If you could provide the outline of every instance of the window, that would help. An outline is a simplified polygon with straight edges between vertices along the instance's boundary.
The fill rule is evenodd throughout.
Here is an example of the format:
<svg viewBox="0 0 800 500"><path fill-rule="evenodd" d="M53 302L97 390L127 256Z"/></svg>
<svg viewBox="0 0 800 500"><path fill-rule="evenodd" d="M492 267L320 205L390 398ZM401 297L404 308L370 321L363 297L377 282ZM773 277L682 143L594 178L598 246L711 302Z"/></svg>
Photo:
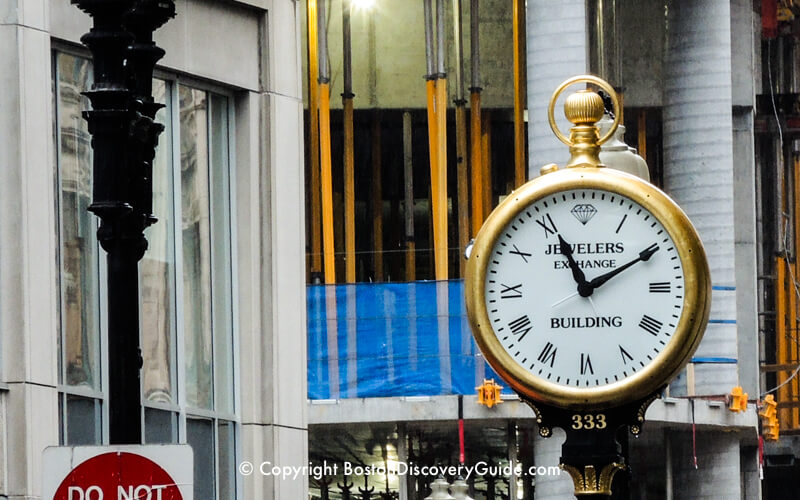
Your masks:
<svg viewBox="0 0 800 500"><path fill-rule="evenodd" d="M238 419L235 410L231 251L230 150L231 98L172 80L156 79L153 86L155 99L165 105L156 119L165 126L153 165L154 212L159 221L147 229L148 250L140 265L140 332L144 364L141 374L144 421L143 438L146 443L184 442L193 445L195 457L195 498L235 498L235 454ZM61 442L69 445L107 442L107 372L104 359L104 335L105 259L95 237L97 218L86 210L91 202L92 164L90 136L80 112L90 105L80 93L91 85L91 63L86 59L57 51L54 56L60 276L61 301L60 356L60 387Z"/></svg>

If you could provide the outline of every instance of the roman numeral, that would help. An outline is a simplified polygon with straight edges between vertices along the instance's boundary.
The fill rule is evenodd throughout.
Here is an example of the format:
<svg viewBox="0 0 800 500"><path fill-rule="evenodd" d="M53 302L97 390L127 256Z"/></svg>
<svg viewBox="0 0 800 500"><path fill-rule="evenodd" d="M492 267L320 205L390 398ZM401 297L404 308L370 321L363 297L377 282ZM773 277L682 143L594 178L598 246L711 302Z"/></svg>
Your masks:
<svg viewBox="0 0 800 500"><path fill-rule="evenodd" d="M516 254L520 256L524 261L526 263L528 262L526 257L530 257L533 254L520 251L516 245L513 245L514 250L513 250L508 253L512 254Z"/></svg>
<svg viewBox="0 0 800 500"><path fill-rule="evenodd" d="M663 325L663 323L647 315L644 315L638 326L654 336L658 334L660 330Z"/></svg>
<svg viewBox="0 0 800 500"><path fill-rule="evenodd" d="M500 293L501 299L516 298L522 298L522 293L520 289L522 284L513 285L513 286L506 285L501 283L501 285L503 288Z"/></svg>
<svg viewBox="0 0 800 500"><path fill-rule="evenodd" d="M509 327L512 333L519 336L517 341L521 341L527 334L532 328L530 319L525 315L516 319L509 323Z"/></svg>
<svg viewBox="0 0 800 500"><path fill-rule="evenodd" d="M581 353L581 365L580 363L581 372L580 370L581 375L585 375L588 369L589 374L594 374L589 354Z"/></svg>
<svg viewBox="0 0 800 500"><path fill-rule="evenodd" d="M619 347L620 353L624 364L627 364L628 359L629 360L633 361L633 357L620 345L617 347Z"/></svg>
<svg viewBox="0 0 800 500"><path fill-rule="evenodd" d="M653 282L649 284L649 293L667 293L671 292L671 286L670 282Z"/></svg>
<svg viewBox="0 0 800 500"><path fill-rule="evenodd" d="M552 369L554 363L555 357L557 350L552 343L548 342L540 354L537 359L541 362L546 364L549 359L549 364Z"/></svg>
<svg viewBox="0 0 800 500"><path fill-rule="evenodd" d="M556 235L557 229L551 218L549 214L547 214L540 219L537 219L536 222L543 228L545 232L545 236L547 237L551 234Z"/></svg>

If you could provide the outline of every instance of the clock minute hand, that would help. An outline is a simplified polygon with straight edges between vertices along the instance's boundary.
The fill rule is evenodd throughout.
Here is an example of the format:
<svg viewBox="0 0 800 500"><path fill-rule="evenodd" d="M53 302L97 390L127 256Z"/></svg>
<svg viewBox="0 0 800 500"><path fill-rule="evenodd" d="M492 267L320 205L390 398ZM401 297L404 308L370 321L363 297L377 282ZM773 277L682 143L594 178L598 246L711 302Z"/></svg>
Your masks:
<svg viewBox="0 0 800 500"><path fill-rule="evenodd" d="M623 271L640 261L648 261L651 257L659 248L657 244L652 244L644 250L640 252L638 257L627 263L609 272L599 276L591 280L587 285L593 290L598 288L612 278Z"/></svg>
<svg viewBox="0 0 800 500"><path fill-rule="evenodd" d="M563 238L560 234L558 236L560 244L560 252L567 257L569 265L572 271L573 277L577 284L580 286L586 283L585 275L578 265L573 256L572 250L569 244Z"/></svg>

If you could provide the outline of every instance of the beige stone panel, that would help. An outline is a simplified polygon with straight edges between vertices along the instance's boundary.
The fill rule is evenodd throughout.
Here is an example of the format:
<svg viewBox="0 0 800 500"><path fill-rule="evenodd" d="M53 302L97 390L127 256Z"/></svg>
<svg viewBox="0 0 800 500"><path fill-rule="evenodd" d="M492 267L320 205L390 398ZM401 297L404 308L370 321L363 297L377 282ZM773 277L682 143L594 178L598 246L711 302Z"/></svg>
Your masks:
<svg viewBox="0 0 800 500"><path fill-rule="evenodd" d="M273 423L304 428L307 393L306 372L306 302L304 278L305 274L305 216L302 201L305 195L302 141L302 104L300 100L276 95L270 95L270 110L269 141L271 145L269 191L271 195L270 212L271 241L265 243L271 258L271 275L265 277L271 296L271 303L267 313L269 330L263 334L272 338L271 360L272 364L271 397L275 405Z"/></svg>
<svg viewBox="0 0 800 500"><path fill-rule="evenodd" d="M41 495L42 455L44 448L58 444L58 422L57 393L55 388L31 384L11 384L7 395L8 435L8 486L7 491L10 497L17 495Z"/></svg>

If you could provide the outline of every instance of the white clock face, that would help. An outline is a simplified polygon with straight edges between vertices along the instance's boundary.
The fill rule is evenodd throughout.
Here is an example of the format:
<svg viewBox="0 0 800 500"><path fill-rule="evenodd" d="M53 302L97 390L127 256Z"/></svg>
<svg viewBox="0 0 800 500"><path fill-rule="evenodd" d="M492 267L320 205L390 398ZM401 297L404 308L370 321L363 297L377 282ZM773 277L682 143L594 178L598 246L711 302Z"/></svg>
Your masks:
<svg viewBox="0 0 800 500"><path fill-rule="evenodd" d="M548 196L533 203L519 213L501 232L488 258L485 282L486 309L493 331L506 353L528 373L554 384L577 388L593 388L615 383L633 375L655 360L670 342L684 308L684 271L675 244L660 222L639 204L621 195L598 189L575 189Z"/></svg>

